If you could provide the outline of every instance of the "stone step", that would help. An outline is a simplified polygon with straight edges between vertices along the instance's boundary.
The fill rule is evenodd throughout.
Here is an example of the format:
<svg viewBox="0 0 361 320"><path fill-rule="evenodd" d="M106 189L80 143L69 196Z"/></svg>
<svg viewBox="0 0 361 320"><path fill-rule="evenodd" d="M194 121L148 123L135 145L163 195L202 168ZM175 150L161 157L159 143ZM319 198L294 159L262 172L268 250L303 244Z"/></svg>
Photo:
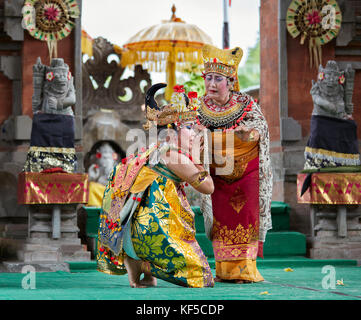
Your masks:
<svg viewBox="0 0 361 320"><path fill-rule="evenodd" d="M97 267L97 263L95 260L80 262L76 261L69 261L65 260L65 261L69 266L69 268L70 272L75 273L92 272L96 271Z"/></svg>
<svg viewBox="0 0 361 320"><path fill-rule="evenodd" d="M4 238L23 239L27 237L28 233L28 225L26 224L0 224L0 237Z"/></svg>
<svg viewBox="0 0 361 320"><path fill-rule="evenodd" d="M201 208L197 206L193 206L192 209L195 214L195 226L197 233L204 233L205 231L204 224L204 220L203 215L200 209Z"/></svg>
<svg viewBox="0 0 361 320"><path fill-rule="evenodd" d="M39 262L39 261L46 262L61 262L62 260L62 255L60 251L24 251L20 250L19 252L18 250L18 259L26 263Z"/></svg>
<svg viewBox="0 0 361 320"><path fill-rule="evenodd" d="M59 251L59 246L56 246L39 244L25 243L24 248L23 246L23 251Z"/></svg>
<svg viewBox="0 0 361 320"><path fill-rule="evenodd" d="M95 235L98 233L99 221L99 217L101 209L100 207L84 207L85 210L87 214L86 223L86 234L89 235Z"/></svg>
<svg viewBox="0 0 361 320"><path fill-rule="evenodd" d="M213 257L214 255L212 244L212 243L207 237L205 233L197 233L196 235L196 239L198 242L202 250L207 257Z"/></svg>
<svg viewBox="0 0 361 320"><path fill-rule="evenodd" d="M311 248L310 251L310 258L317 259L356 259L361 261L361 248L337 248L331 247L329 248Z"/></svg>
<svg viewBox="0 0 361 320"><path fill-rule="evenodd" d="M32 232L39 232L50 233L53 231L53 227L50 225L39 224L41 223L34 225L30 228L31 233ZM79 232L79 228L77 226L67 225L62 224L60 228L60 232L65 233L75 233Z"/></svg>
<svg viewBox="0 0 361 320"><path fill-rule="evenodd" d="M289 205L283 202L277 201L272 201L271 206L272 224L272 228L269 232L284 231L288 231L290 226L290 221L289 217L290 207ZM205 233L203 214L198 206L193 206L192 209L195 214L195 227L198 233Z"/></svg>
<svg viewBox="0 0 361 320"><path fill-rule="evenodd" d="M81 244L60 244L62 243L56 244L50 244L46 245L38 244L26 243L23 248L24 251L60 251L63 253L74 252L79 251L83 248Z"/></svg>
<svg viewBox="0 0 361 320"><path fill-rule="evenodd" d="M70 272L69 264L64 262L59 262L61 263L54 262L42 261L27 263L29 262L10 261L6 261L8 262L3 262L1 266L3 271L3 272L12 273L16 273L29 272L31 267L32 268L33 268L35 272L54 272L59 271Z"/></svg>
<svg viewBox="0 0 361 320"><path fill-rule="evenodd" d="M61 232L64 233L75 233L79 232L79 228L77 226L69 225L63 225L62 223L61 228Z"/></svg>
<svg viewBox="0 0 361 320"><path fill-rule="evenodd" d="M74 252L81 251L83 247L80 243L80 245L76 244L77 245L67 244L62 244L61 246L60 244L60 249L63 254L68 253Z"/></svg>
<svg viewBox="0 0 361 320"><path fill-rule="evenodd" d="M91 254L90 252L81 250L82 251L77 251L72 253L68 252L67 253L63 253L62 257L63 261L72 261L81 262L90 261L91 259Z"/></svg>
<svg viewBox="0 0 361 320"><path fill-rule="evenodd" d="M306 256L306 238L304 234L296 232L289 232L278 232L268 233L264 245L263 251L264 257L279 256ZM215 256L214 255L211 241L207 237L204 233L197 233L196 238L199 244L206 256L211 258Z"/></svg>
<svg viewBox="0 0 361 320"><path fill-rule="evenodd" d="M25 243L22 250L18 251L18 259L25 262L43 261L58 262L66 260L73 261L89 261L91 258L91 253L83 250L83 246L80 244L63 243L62 241L48 241L48 244Z"/></svg>
<svg viewBox="0 0 361 320"><path fill-rule="evenodd" d="M290 227L290 217L289 219L290 206L287 204L283 202L276 201L272 201L271 206L272 228L269 232L284 231L288 231Z"/></svg>
<svg viewBox="0 0 361 320"><path fill-rule="evenodd" d="M28 243L34 244L51 245L59 246L60 245L79 245L81 244L81 240L78 238L62 238L57 240L46 238L27 238L26 241Z"/></svg>
<svg viewBox="0 0 361 320"><path fill-rule="evenodd" d="M306 254L306 237L303 233L288 231L278 232L268 232L264 243L263 250L264 257L271 256L305 256Z"/></svg>
<svg viewBox="0 0 361 320"><path fill-rule="evenodd" d="M361 254L360 239L349 239L337 237L331 238L326 238L318 240L313 240L310 251L310 257L316 259L354 259L361 260Z"/></svg>

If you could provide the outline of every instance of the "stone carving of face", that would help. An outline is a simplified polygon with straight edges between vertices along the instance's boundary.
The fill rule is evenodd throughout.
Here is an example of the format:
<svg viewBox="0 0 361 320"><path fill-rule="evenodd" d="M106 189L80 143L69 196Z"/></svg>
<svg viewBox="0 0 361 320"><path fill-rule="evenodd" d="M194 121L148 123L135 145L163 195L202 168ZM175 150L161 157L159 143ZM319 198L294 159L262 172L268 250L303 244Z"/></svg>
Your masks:
<svg viewBox="0 0 361 320"><path fill-rule="evenodd" d="M54 70L54 84L55 84L65 89L67 88L69 79L68 78L68 69L64 68Z"/></svg>
<svg viewBox="0 0 361 320"><path fill-rule="evenodd" d="M98 151L100 155L98 162L100 167L104 169L105 174L108 174L113 168L116 163L115 155L117 155L111 146L107 143L101 146Z"/></svg>
<svg viewBox="0 0 361 320"><path fill-rule="evenodd" d="M46 72L47 88L52 92L59 94L63 93L63 94L67 93L69 87L69 83L71 80L71 74L69 73L69 69L68 65L64 63L63 59L57 58L53 58L51 64L51 66L47 68Z"/></svg>
<svg viewBox="0 0 361 320"><path fill-rule="evenodd" d="M343 73L339 71L337 64L333 61L329 61L324 69L320 65L319 71L318 78L318 82L319 86L321 92L328 96L334 96L339 95L341 90L342 90L342 85L340 82L340 78L343 74Z"/></svg>
<svg viewBox="0 0 361 320"><path fill-rule="evenodd" d="M324 79L319 81L320 88L322 92L326 93L328 95L333 95L338 94L341 85L339 83L339 73L338 73L331 71L327 71L325 72L324 73Z"/></svg>

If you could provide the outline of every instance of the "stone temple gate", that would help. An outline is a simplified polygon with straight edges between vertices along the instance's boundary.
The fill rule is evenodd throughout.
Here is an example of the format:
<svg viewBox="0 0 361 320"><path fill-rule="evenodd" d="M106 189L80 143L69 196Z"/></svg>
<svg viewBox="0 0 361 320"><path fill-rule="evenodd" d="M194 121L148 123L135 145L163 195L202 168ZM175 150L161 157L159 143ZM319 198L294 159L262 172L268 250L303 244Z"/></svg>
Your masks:
<svg viewBox="0 0 361 320"><path fill-rule="evenodd" d="M82 261L90 259L90 254L81 244L81 206L73 205L56 207L18 205L17 193L18 177L24 165L29 144L32 125L32 114L31 99L33 90L32 85L32 67L38 57L47 62L48 56L46 45L32 38L21 26L23 0L6 0L0 2L1 31L0 36L0 89L3 103L0 109L0 177L1 181L0 210L0 268L9 271L17 271L26 263L37 264L37 270L67 270L65 261ZM144 93L151 85L150 74L139 66L134 67L134 76L127 76L123 74L125 70L119 66L120 56L115 53L113 45L103 38L95 39L93 45L93 56L86 59L81 52L81 17L76 20L76 25L70 36L62 40L57 53L68 64L73 75L76 94L76 103L73 108L75 117L75 148L78 161L78 172L86 172L98 147L104 142L110 143L120 158L124 156L130 142L126 141L126 134L130 128L141 128L144 117L141 107L144 101ZM82 1L77 0L78 6L82 7Z"/></svg>

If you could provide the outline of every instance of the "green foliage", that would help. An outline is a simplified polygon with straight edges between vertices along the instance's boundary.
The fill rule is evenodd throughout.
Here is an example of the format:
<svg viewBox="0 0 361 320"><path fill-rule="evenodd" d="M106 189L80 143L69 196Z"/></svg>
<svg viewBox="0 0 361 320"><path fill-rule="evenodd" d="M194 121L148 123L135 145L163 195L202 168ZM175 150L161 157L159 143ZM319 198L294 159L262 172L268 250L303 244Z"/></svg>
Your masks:
<svg viewBox="0 0 361 320"><path fill-rule="evenodd" d="M260 85L260 42L259 37L255 46L250 48L247 59L244 65L238 69L238 77L241 90L247 88L254 86Z"/></svg>
<svg viewBox="0 0 361 320"><path fill-rule="evenodd" d="M184 73L186 78L189 78L186 80L182 80L185 82L181 83L184 85L185 92L187 93L191 91L194 91L198 93L198 96L203 96L205 93L205 87L204 80L202 77L201 72L199 72L199 66L196 64L192 64L190 68L185 70Z"/></svg>

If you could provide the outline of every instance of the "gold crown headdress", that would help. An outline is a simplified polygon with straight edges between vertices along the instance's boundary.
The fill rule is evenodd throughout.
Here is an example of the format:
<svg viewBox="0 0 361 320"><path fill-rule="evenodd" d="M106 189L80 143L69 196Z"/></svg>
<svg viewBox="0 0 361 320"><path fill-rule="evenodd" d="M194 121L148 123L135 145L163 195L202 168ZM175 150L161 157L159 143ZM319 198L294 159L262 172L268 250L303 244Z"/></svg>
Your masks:
<svg viewBox="0 0 361 320"><path fill-rule="evenodd" d="M234 91L240 91L238 80L238 66L242 58L243 54L243 50L239 47L235 47L234 49L230 49L224 50L211 45L206 44L202 48L203 59L204 67L204 72L205 74L213 72L218 73L227 77L234 79Z"/></svg>
<svg viewBox="0 0 361 320"><path fill-rule="evenodd" d="M181 87L183 86L175 86L175 91L172 96L171 103L160 108L154 98L155 93L162 88L166 87L167 85L163 83L159 83L154 85L147 91L145 99L146 115L147 123L143 126L147 131L152 125L161 126L165 126L165 125L189 122L195 122L197 118L198 113L197 111L198 107L197 100L192 98L191 102Z"/></svg>

